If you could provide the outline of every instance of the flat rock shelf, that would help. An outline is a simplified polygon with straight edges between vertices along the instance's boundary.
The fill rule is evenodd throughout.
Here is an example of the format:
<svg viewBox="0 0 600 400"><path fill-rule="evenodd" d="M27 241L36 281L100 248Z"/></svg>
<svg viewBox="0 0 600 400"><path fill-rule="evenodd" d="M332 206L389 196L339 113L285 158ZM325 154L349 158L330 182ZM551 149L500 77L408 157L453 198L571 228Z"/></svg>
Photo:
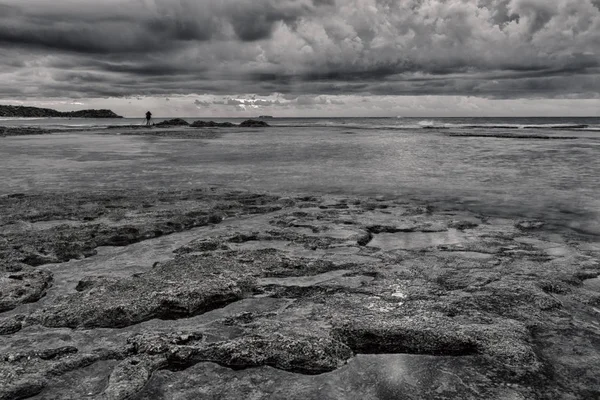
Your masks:
<svg viewBox="0 0 600 400"><path fill-rule="evenodd" d="M423 204L394 199L281 195L211 188L145 193L122 191L15 194L0 197L0 399L486 399L600 399L600 284L600 246L591 239L546 228L542 221L521 221L439 209Z"/></svg>

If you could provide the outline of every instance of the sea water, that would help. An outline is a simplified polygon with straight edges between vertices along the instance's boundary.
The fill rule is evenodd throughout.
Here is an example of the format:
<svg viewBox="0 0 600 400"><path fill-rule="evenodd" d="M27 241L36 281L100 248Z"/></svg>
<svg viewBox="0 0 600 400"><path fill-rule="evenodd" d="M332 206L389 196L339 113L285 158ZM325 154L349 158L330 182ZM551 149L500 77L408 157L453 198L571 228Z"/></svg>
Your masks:
<svg viewBox="0 0 600 400"><path fill-rule="evenodd" d="M284 193L304 193L395 197L429 202L444 208L461 208L492 215L540 219L584 233L600 235L600 118L361 118L275 119L267 120L274 127L266 129L220 129L223 135L208 140L170 138L147 136L105 135L76 131L84 127L102 128L108 125L141 124L141 119L97 120L74 119L2 120L0 125L38 126L60 128L65 132L48 135L0 138L0 194L19 192L131 188L156 190L190 188L205 185Z"/></svg>

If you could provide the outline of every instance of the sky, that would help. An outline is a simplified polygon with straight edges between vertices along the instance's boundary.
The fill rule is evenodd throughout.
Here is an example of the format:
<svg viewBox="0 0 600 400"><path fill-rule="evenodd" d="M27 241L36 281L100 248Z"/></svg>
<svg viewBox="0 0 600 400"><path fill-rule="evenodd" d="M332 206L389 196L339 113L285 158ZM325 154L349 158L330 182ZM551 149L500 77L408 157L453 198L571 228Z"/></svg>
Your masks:
<svg viewBox="0 0 600 400"><path fill-rule="evenodd" d="M135 117L150 109L155 116L244 117L257 115L292 116L600 116L600 0L70 0L0 0L0 104L21 104L67 110L108 107L121 115Z"/></svg>

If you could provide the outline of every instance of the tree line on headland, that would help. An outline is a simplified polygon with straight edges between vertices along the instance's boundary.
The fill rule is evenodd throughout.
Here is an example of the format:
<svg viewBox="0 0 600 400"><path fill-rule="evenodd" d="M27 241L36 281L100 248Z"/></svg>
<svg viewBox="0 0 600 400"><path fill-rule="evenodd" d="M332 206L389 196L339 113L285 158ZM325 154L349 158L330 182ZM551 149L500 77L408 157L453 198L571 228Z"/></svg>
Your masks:
<svg viewBox="0 0 600 400"><path fill-rule="evenodd" d="M20 106L0 105L0 117L12 117L35 118L52 118L56 117L65 118L124 118L116 114L110 110L104 109L94 110L96 109L73 111L63 112L51 109L34 107Z"/></svg>

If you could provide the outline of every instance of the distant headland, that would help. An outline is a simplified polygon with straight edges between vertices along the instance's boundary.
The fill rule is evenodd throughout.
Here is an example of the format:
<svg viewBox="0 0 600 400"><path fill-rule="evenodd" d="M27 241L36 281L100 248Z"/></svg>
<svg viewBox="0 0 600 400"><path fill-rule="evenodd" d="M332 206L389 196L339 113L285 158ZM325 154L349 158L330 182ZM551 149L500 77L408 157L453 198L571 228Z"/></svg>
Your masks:
<svg viewBox="0 0 600 400"><path fill-rule="evenodd" d="M96 109L62 112L51 109L34 107L20 106L0 105L0 117L14 117L33 118L37 117L46 118L52 118L56 117L63 118L124 118L116 114L113 111L105 109L95 110Z"/></svg>

